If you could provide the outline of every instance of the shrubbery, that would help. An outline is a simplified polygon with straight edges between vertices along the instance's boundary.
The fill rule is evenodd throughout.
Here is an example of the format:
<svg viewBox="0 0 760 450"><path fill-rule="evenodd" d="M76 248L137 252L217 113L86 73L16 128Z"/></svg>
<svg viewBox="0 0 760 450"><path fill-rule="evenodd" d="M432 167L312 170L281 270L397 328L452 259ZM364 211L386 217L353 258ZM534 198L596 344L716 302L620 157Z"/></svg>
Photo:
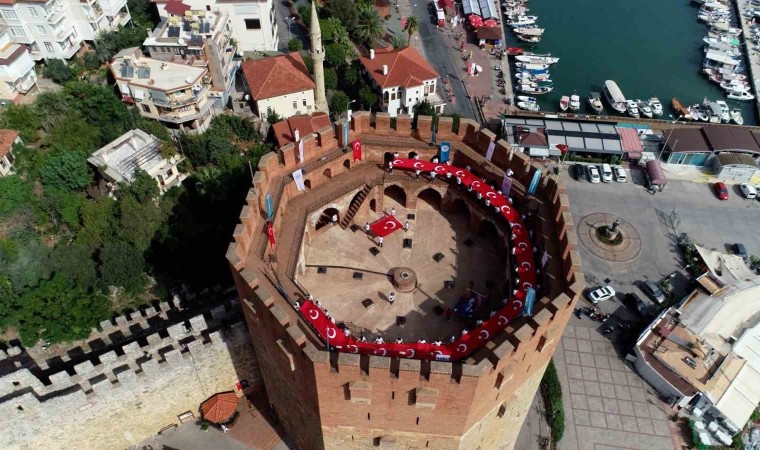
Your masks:
<svg viewBox="0 0 760 450"><path fill-rule="evenodd" d="M551 429L551 435L553 442L557 442L561 440L563 436L565 427L565 420L561 385L552 359L548 365L541 382L541 388L546 402L547 414L547 420Z"/></svg>

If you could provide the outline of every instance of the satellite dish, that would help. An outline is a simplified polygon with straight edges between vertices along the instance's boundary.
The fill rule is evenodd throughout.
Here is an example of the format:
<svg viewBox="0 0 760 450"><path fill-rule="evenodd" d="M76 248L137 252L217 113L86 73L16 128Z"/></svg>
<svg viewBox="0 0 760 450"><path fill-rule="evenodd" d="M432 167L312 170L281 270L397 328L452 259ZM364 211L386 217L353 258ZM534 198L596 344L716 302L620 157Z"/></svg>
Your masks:
<svg viewBox="0 0 760 450"><path fill-rule="evenodd" d="M177 163L176 162L175 156L172 156L170 159L170 163L173 164Z"/></svg>
<svg viewBox="0 0 760 450"><path fill-rule="evenodd" d="M246 101L250 100L250 96L249 94L245 94L244 98Z"/></svg>
<svg viewBox="0 0 760 450"><path fill-rule="evenodd" d="M184 39L182 38L180 38L177 40L177 44L180 45L184 45L185 43Z"/></svg>
<svg viewBox="0 0 760 450"><path fill-rule="evenodd" d="M237 54L239 57L243 57L244 56L244 52L241 50L240 49L237 53Z"/></svg>

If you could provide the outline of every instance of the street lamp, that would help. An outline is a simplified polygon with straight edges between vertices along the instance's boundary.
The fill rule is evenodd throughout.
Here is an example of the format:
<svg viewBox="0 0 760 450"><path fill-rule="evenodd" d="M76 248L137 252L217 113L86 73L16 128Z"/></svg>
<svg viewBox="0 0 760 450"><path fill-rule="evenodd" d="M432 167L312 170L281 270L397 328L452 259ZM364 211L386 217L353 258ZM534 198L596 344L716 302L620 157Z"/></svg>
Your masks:
<svg viewBox="0 0 760 450"><path fill-rule="evenodd" d="M294 20L295 22L295 16L290 16L285 19L287 24L288 24L288 43L291 39L291 25Z"/></svg>

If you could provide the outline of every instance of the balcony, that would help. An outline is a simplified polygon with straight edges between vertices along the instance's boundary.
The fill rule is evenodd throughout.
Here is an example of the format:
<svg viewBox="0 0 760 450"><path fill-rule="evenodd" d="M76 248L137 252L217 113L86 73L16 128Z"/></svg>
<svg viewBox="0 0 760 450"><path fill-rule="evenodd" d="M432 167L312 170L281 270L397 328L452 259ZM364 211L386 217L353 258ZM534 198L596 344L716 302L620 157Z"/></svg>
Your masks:
<svg viewBox="0 0 760 450"><path fill-rule="evenodd" d="M69 45L65 46L60 43L59 44L61 47L61 56L65 59L69 59L75 55L80 48L81 46L81 42L80 42L75 45Z"/></svg>
<svg viewBox="0 0 760 450"><path fill-rule="evenodd" d="M37 79L36 80L36 75L33 70L31 72L17 82L16 82L14 86L16 90L22 94L26 94L36 83Z"/></svg>
<svg viewBox="0 0 760 450"><path fill-rule="evenodd" d="M159 113L159 120L173 123L180 124L195 120L204 117L210 110L214 103L212 99L206 98L202 104L191 110L178 113Z"/></svg>
<svg viewBox="0 0 760 450"><path fill-rule="evenodd" d="M153 97L152 101L155 105L165 107L171 108L175 108L185 106L191 104L197 103L204 98L204 94L209 88L205 86L195 94L188 95L184 97L177 99L172 99L166 100L154 98Z"/></svg>
<svg viewBox="0 0 760 450"><path fill-rule="evenodd" d="M55 24L61 21L66 16L67 10L62 7L58 7L52 11L46 16L46 20L51 24Z"/></svg>

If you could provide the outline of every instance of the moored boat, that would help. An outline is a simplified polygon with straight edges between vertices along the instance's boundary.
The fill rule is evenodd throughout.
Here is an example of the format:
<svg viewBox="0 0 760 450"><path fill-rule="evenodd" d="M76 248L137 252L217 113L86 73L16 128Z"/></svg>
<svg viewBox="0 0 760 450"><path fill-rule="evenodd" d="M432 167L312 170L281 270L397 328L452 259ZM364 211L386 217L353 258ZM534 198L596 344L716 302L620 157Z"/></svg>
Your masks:
<svg viewBox="0 0 760 450"><path fill-rule="evenodd" d="M518 108L524 110L535 112L540 111L540 107L538 103L526 102L518 102L517 105Z"/></svg>
<svg viewBox="0 0 760 450"><path fill-rule="evenodd" d="M626 110L629 115L635 118L639 118L641 116L640 115L637 104L632 100L626 100Z"/></svg>
<svg viewBox="0 0 760 450"><path fill-rule="evenodd" d="M612 108L619 113L624 114L626 111L626 100L618 86L613 80L605 80L604 87L603 91L606 99Z"/></svg>
<svg viewBox="0 0 760 450"><path fill-rule="evenodd" d="M683 106L678 98L673 97L671 100L671 107L676 113L679 117L685 119L692 119L692 117L689 109Z"/></svg>
<svg viewBox="0 0 760 450"><path fill-rule="evenodd" d="M726 102L722 100L718 100L714 102L714 103L719 107L721 112L720 117L722 122L726 123L730 122L731 118L731 111Z"/></svg>
<svg viewBox="0 0 760 450"><path fill-rule="evenodd" d="M662 105L660 101L657 97L653 97L648 100L648 104L651 108L654 114L655 115L659 116L663 114L663 109Z"/></svg>
<svg viewBox="0 0 760 450"><path fill-rule="evenodd" d="M648 118L652 118L653 116L653 112L651 108L648 103L643 101L637 98L636 103L641 114Z"/></svg>
<svg viewBox="0 0 760 450"><path fill-rule="evenodd" d="M589 96L588 101L591 108L598 114L603 111L603 105L601 101L601 94L597 92L589 92Z"/></svg>
<svg viewBox="0 0 760 450"><path fill-rule="evenodd" d="M736 108L730 111L731 120L738 125L743 125L744 121L743 120L742 114L740 109Z"/></svg>
<svg viewBox="0 0 760 450"><path fill-rule="evenodd" d="M538 64L554 64L560 61L558 57L553 57L550 55L541 55L529 53L525 53L522 55L516 56L515 59L520 62Z"/></svg>
<svg viewBox="0 0 760 450"><path fill-rule="evenodd" d="M570 98L569 108L573 111L575 111L579 110L581 105L580 101L580 97L576 94L573 94Z"/></svg>
<svg viewBox="0 0 760 450"><path fill-rule="evenodd" d="M522 84L518 88L520 92L522 92L533 95L541 95L549 93L553 90L553 86L533 86Z"/></svg>
<svg viewBox="0 0 760 450"><path fill-rule="evenodd" d="M535 97L527 96L516 96L516 97L519 101L528 102L533 102L533 103L537 102L537 99Z"/></svg>
<svg viewBox="0 0 760 450"><path fill-rule="evenodd" d="M734 91L730 91L727 95L728 98L741 101L749 101L754 100L755 96L749 92L745 90L738 90Z"/></svg>

